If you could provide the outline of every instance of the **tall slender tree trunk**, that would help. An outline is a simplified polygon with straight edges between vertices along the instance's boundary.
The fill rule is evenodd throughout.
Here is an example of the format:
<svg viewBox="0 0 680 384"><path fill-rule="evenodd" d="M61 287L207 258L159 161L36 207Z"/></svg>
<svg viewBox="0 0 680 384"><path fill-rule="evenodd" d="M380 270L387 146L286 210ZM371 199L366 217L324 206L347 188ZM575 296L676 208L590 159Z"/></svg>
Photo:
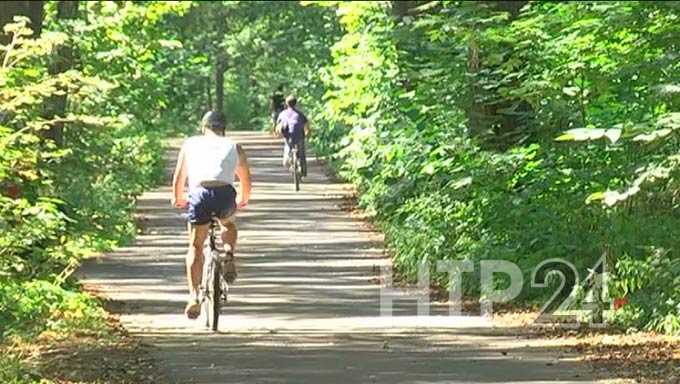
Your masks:
<svg viewBox="0 0 680 384"><path fill-rule="evenodd" d="M530 2L526 0L513 0L511 1L492 1L490 2L497 10L509 12L512 20L519 15L520 9Z"/></svg>
<svg viewBox="0 0 680 384"><path fill-rule="evenodd" d="M38 38L41 34L44 17L44 1L26 1L28 10L28 16L31 21L32 28L34 32L34 36Z"/></svg>
<svg viewBox="0 0 680 384"><path fill-rule="evenodd" d="M206 82L206 92L207 100L206 107L209 109L213 109L212 91L211 82L209 78L208 78Z"/></svg>
<svg viewBox="0 0 680 384"><path fill-rule="evenodd" d="M217 59L215 66L215 104L213 109L219 112L223 112L224 108L224 74L226 66L223 59Z"/></svg>
<svg viewBox="0 0 680 384"><path fill-rule="evenodd" d="M482 135L487 126L485 119L487 112L484 104L478 101L478 95L482 90L474 76L480 71L480 46L474 33L470 38L468 44L468 55L467 70L470 75L468 82L468 95L469 105L467 109L467 113L469 132L471 136L478 137Z"/></svg>
<svg viewBox="0 0 680 384"><path fill-rule="evenodd" d="M483 58L485 54L482 50L475 31L469 40L468 47L468 61L467 71L470 76L467 89L469 102L468 108L466 108L470 136L483 137L487 134L492 132L497 136L502 135L516 128L520 123L517 116L499 115L496 111L498 105L494 106L479 99L481 95L485 94L483 88L476 76L480 71L484 69ZM529 2L525 0L519 1L484 1L475 4L480 4L484 3L496 11L508 12L510 16L508 23L512 22L519 14L522 7ZM496 129L492 129L494 123L498 124L500 123L503 127L500 132L493 132ZM507 104L518 101L516 100L508 99ZM472 28L487 28L484 26L476 26Z"/></svg>
<svg viewBox="0 0 680 384"><path fill-rule="evenodd" d="M215 102L213 110L220 112L224 112L224 74L226 70L226 66L227 62L226 53L219 43L223 40L227 30L226 18L226 14L223 7L217 2L210 2L213 12L211 16L212 22L216 30L216 43L210 48L213 52L215 61L214 68L215 92Z"/></svg>
<svg viewBox="0 0 680 384"><path fill-rule="evenodd" d="M63 73L73 67L73 49L66 45L59 48L53 64L48 68L48 72L52 75ZM63 116L66 112L67 100L67 94L64 92L63 94L50 97L45 106L45 117L49 119L59 116ZM57 4L57 20L67 20L76 18L78 14L79 1L59 1ZM52 140L58 145L63 145L63 138L64 122L54 122L46 132L45 137Z"/></svg>
<svg viewBox="0 0 680 384"><path fill-rule="evenodd" d="M31 22L31 27L34 32L34 37L39 37L41 33L44 16L43 7L45 1L3 1L1 6L2 8L2 12L0 12L0 44L7 44L9 41L9 37L3 33L3 26L13 20L14 16L25 16L29 18Z"/></svg>
<svg viewBox="0 0 680 384"><path fill-rule="evenodd" d="M391 1L392 9L392 13L397 19L401 19L405 17L414 7L421 5L425 1L414 1L401 0L397 1Z"/></svg>

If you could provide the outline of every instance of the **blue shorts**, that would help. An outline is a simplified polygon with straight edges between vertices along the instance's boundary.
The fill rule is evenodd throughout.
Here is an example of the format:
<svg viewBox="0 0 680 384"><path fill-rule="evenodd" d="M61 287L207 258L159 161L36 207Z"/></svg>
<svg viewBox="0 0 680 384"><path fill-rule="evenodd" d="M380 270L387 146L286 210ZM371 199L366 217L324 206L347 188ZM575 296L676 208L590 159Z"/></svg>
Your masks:
<svg viewBox="0 0 680 384"><path fill-rule="evenodd" d="M200 225L209 223L212 217L223 218L227 218L233 215L236 210L236 192L233 186L229 185L214 187L195 187L190 190L189 195L188 218L191 224Z"/></svg>

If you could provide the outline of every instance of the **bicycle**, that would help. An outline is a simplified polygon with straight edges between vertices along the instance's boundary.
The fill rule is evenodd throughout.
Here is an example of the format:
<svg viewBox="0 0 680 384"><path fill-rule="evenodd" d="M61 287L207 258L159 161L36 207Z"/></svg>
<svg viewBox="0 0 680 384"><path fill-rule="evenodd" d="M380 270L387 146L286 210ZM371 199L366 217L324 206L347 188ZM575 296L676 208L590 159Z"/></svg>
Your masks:
<svg viewBox="0 0 680 384"><path fill-rule="evenodd" d="M298 155L299 147L297 143L291 145L291 139L286 139L288 144L287 144L290 149L291 163L290 168L291 166L291 171L295 188L295 192L300 190L300 186L302 175L302 165Z"/></svg>
<svg viewBox="0 0 680 384"><path fill-rule="evenodd" d="M226 255L219 252L216 245L216 239L218 231L220 227L216 219L212 218L210 223L209 242L210 251L205 254L206 259L203 265L203 274L201 283L199 289L199 299L206 315L206 327L210 328L214 331L217 331L221 306L227 303L229 286L222 276L222 266L226 259Z"/></svg>

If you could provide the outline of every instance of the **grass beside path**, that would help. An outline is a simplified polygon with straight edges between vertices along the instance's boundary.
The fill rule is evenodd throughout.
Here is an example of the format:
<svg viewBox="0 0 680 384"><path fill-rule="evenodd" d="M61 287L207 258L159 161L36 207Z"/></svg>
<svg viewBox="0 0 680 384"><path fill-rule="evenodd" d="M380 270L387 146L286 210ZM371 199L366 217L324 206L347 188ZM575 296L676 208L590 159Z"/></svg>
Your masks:
<svg viewBox="0 0 680 384"><path fill-rule="evenodd" d="M45 330L35 338L23 339L18 337L10 338L0 346L0 382L4 384L22 384L35 383L46 384L69 383L92 384L148 384L160 382L160 375L149 355L148 347L144 345L137 339L129 336L116 317L104 311L100 311L98 321L79 327L73 323L58 330ZM107 310L115 309L113 303L103 301L102 303ZM58 322L60 318L56 317L52 321Z"/></svg>

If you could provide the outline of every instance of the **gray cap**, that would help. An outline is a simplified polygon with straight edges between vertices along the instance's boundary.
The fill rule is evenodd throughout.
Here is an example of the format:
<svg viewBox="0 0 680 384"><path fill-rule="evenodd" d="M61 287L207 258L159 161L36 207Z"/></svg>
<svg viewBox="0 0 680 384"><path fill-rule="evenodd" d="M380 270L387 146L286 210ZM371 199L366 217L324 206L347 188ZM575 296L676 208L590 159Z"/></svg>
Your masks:
<svg viewBox="0 0 680 384"><path fill-rule="evenodd" d="M206 112L202 119L201 123L203 127L205 127L209 129L213 129L224 130L226 126L225 116L220 112L214 111L210 111Z"/></svg>

